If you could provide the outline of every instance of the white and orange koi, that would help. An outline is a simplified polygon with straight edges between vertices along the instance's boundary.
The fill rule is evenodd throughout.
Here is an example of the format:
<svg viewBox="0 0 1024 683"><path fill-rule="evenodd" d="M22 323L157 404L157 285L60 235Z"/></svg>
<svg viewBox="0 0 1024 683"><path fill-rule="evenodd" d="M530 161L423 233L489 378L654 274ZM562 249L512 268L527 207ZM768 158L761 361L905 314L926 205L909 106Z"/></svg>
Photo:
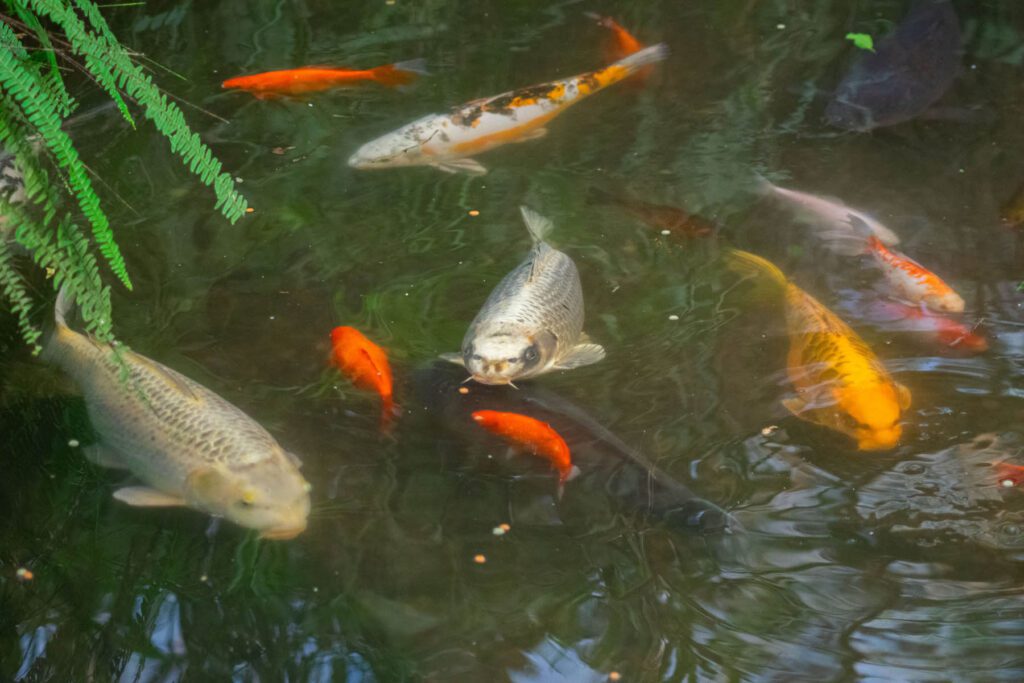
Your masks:
<svg viewBox="0 0 1024 683"><path fill-rule="evenodd" d="M486 173L487 169L471 157L506 144L537 139L547 134L546 124L572 105L593 94L636 73L648 65L664 60L668 54L667 46L658 44L634 53L604 68L571 78L533 86L474 101L458 107L449 113L428 115L363 145L348 160L349 166L359 169L373 169L409 166L428 165L447 172Z"/></svg>
<svg viewBox="0 0 1024 683"><path fill-rule="evenodd" d="M963 298L938 276L909 257L895 250L888 248L875 237L871 235L867 240L867 250L883 273L896 296L916 304L921 303L933 311L959 313L964 312L965 304Z"/></svg>

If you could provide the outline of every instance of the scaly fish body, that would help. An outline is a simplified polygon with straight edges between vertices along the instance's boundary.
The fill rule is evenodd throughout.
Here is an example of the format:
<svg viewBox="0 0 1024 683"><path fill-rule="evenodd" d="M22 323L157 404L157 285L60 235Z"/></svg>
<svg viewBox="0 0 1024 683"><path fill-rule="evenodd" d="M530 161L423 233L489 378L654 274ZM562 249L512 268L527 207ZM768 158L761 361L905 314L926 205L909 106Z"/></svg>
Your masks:
<svg viewBox="0 0 1024 683"><path fill-rule="evenodd" d="M889 249L873 236L869 236L867 242L870 253L897 295L913 303L922 303L934 311L960 313L964 311L965 305L964 300L951 287L935 274L904 254Z"/></svg>
<svg viewBox="0 0 1024 683"><path fill-rule="evenodd" d="M507 384L557 369L568 369L597 362L605 356L602 346L581 342L584 317L583 295L577 268L569 256L549 246L544 239L551 229L551 221L522 206L523 217L534 240L534 245L529 256L501 280L491 293L469 327L462 344L461 354L444 356L449 360L463 364L476 381L486 384Z"/></svg>
<svg viewBox="0 0 1024 683"><path fill-rule="evenodd" d="M520 89L460 106L449 113L428 115L363 145L347 160L350 166L360 169L372 169L406 166L427 165L449 172L486 173L486 169L470 157L506 144L539 138L546 134L546 124L573 104L635 73L642 67L664 59L668 55L665 45L656 45L636 53L602 69L568 79Z"/></svg>
<svg viewBox="0 0 1024 683"><path fill-rule="evenodd" d="M516 445L550 461L559 473L560 485L574 474L570 451L564 439L548 424L529 416L516 413L487 410L479 410L472 413L472 418L484 428Z"/></svg>
<svg viewBox="0 0 1024 683"><path fill-rule="evenodd" d="M730 254L731 265L739 271L763 276L782 291L790 344L787 362L788 375L798 395L783 402L787 409L800 418L847 434L856 440L860 450L881 450L895 447L901 435L900 415L910 404L910 391L894 381L875 354L849 326L809 294L788 280L778 268L763 258L736 249Z"/></svg>
<svg viewBox="0 0 1024 683"><path fill-rule="evenodd" d="M266 72L227 79L222 84L222 88L246 90L259 97L270 97L282 95L297 95L372 82L390 87L403 86L413 83L419 76L426 73L422 58L363 70L356 70L337 67L311 66Z"/></svg>
<svg viewBox="0 0 1024 683"><path fill-rule="evenodd" d="M395 415L395 407L393 397L393 382L392 373L386 352L367 338L359 331L352 327L343 326L334 328L331 334L332 344L332 361L359 388L375 391L381 398L381 429L388 430Z"/></svg>
<svg viewBox="0 0 1024 683"><path fill-rule="evenodd" d="M44 359L61 367L76 381L85 396L89 417L100 442L87 448L87 457L101 466L128 469L148 487L126 487L115 492L115 497L132 505L151 506L186 505L260 531L265 538L288 539L304 531L310 506L309 485L298 471L298 459L284 450L263 428L236 407L199 384L153 360L127 350L117 351L123 363L116 362L113 348L71 330L64 322L66 299L62 291L56 313L57 328L44 350Z"/></svg>

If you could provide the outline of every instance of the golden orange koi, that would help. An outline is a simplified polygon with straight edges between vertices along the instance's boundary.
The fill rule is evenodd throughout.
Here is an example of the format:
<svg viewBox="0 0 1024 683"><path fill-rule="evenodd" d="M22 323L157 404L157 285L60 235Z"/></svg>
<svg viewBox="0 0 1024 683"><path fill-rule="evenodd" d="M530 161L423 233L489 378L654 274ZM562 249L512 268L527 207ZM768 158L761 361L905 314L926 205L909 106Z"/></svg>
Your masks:
<svg viewBox="0 0 1024 683"><path fill-rule="evenodd" d="M896 446L901 436L900 415L910 406L911 394L907 388L894 381L879 359L851 328L812 296L791 282L778 267L760 256L740 250L732 250L727 257L729 265L735 271L767 280L783 297L790 344L787 364L788 374L798 396L782 401L786 408L799 418L841 432L855 439L860 450L886 450Z"/></svg>
<svg viewBox="0 0 1024 683"><path fill-rule="evenodd" d="M428 115L363 145L348 160L349 166L359 169L374 169L426 165L451 173L485 174L488 169L470 157L506 144L537 139L547 134L546 124L575 103L667 57L667 47L660 44L639 51L602 69L567 79L529 87L474 101L458 107L449 113Z"/></svg>

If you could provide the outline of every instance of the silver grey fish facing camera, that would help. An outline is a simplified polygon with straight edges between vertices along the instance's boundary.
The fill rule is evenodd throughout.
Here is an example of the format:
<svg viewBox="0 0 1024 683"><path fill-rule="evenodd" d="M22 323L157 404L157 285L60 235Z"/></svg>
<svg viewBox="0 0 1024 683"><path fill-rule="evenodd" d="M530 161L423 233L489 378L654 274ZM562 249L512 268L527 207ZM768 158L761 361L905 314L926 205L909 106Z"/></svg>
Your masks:
<svg viewBox="0 0 1024 683"><path fill-rule="evenodd" d="M64 369L77 382L85 397L88 413L100 442L85 448L86 457L100 466L127 469L147 485L119 488L113 496L133 506L188 506L260 531L263 538L284 540L295 537L305 529L310 508L310 486L299 472L299 459L284 450L268 432L232 404L195 382L153 360L127 350L118 351L122 364L116 361L114 348L71 330L64 321L71 303L62 289L55 308L56 329L44 348L43 359Z"/></svg>
<svg viewBox="0 0 1024 683"><path fill-rule="evenodd" d="M582 330L584 318L583 294L577 269L570 257L548 245L544 240L553 227L551 221L526 207L521 207L522 216L535 243L528 257L501 280L492 292L471 324L464 338L460 354L444 354L442 358L465 366L475 381L485 384L508 384L554 370L570 369L598 362L605 357L605 350L599 345L587 342Z"/></svg>

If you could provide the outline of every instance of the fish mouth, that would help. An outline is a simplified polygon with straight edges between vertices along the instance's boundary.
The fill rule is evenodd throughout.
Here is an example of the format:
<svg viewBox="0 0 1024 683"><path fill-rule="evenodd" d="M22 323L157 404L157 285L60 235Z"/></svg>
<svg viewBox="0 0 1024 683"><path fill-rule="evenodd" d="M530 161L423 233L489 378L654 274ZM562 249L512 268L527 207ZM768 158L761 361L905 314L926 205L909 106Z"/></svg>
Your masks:
<svg viewBox="0 0 1024 683"><path fill-rule="evenodd" d="M490 376L474 374L470 376L472 380L481 384L490 385L510 385L514 386L510 378L499 376Z"/></svg>
<svg viewBox="0 0 1024 683"><path fill-rule="evenodd" d="M306 528L306 524L302 523L301 525L276 527L262 531L259 538L270 540L289 540L294 538L303 532Z"/></svg>

